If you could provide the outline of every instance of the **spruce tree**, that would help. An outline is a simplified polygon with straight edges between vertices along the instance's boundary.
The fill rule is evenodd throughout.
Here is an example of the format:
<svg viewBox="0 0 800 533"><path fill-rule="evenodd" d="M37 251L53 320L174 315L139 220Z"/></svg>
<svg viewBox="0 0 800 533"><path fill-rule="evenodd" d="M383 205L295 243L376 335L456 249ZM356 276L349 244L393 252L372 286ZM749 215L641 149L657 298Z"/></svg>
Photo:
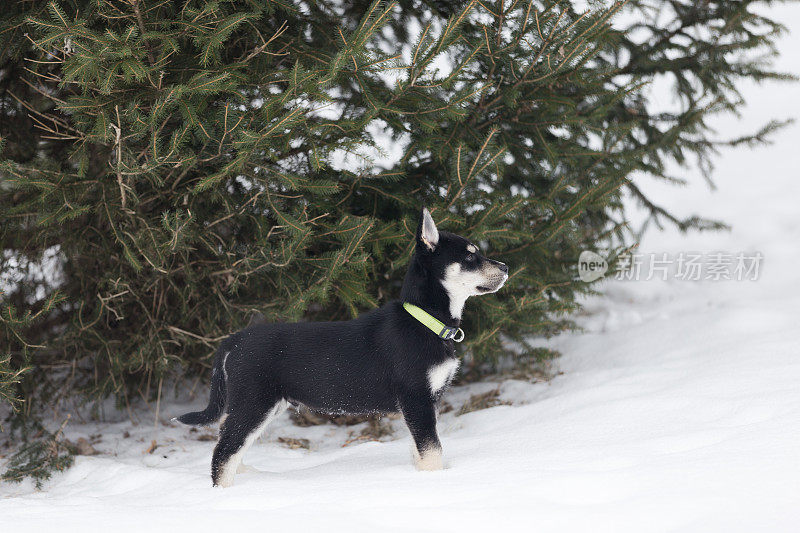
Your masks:
<svg viewBox="0 0 800 533"><path fill-rule="evenodd" d="M707 123L718 112L736 112L743 103L735 85L742 79L785 79L768 64L783 26L760 13L772 2L652 0L592 4L584 13L568 1L267 1L60 0L4 3L0 25L0 128L3 160L0 169L0 266L4 288L0 318L0 397L29 412L38 396L48 406L81 392L80 398L116 397L121 404L162 395L165 380L203 375L220 338L245 325L256 311L269 320L343 320L398 296L420 206L427 204L441 228L467 235L512 268L510 280L498 297L469 301L463 349L477 363L508 353L521 357L543 357L534 339L568 329L577 296L593 290L576 276L577 256L587 249L611 258L634 242L621 201L626 193L640 199L656 223L671 222L683 229L715 229L723 225L698 217L678 219L642 193L634 179L682 180L666 173L667 163L699 161L709 172L711 156L721 143L762 143L778 122L746 138L719 140ZM678 97L679 109L662 113L648 98L648 81L670 80ZM40 272L43 255L57 264L55 280Z"/></svg>

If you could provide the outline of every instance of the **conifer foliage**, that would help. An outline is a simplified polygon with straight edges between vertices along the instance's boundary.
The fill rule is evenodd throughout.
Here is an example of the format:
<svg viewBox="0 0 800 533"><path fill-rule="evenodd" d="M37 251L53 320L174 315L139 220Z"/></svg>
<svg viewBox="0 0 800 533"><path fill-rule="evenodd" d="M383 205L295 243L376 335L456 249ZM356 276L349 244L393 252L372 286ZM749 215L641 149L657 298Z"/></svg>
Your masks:
<svg viewBox="0 0 800 533"><path fill-rule="evenodd" d="M782 26L757 13L767 2L669 0L590 3L587 12L568 1L540 0L366 2L271 0L61 0L4 3L0 25L0 132L3 136L0 175L0 268L3 293L0 312L0 397L28 414L38 397L50 404L81 391L91 398L116 397L122 406L133 398L161 396L165 379L202 375L220 338L246 324L256 311L270 321L346 319L398 295L420 206L427 204L441 228L467 235L511 267L510 281L500 294L468 303L465 349L479 362L514 348L520 357L540 354L529 339L566 328L577 295L592 289L576 278L576 257L587 248L611 257L632 242L620 198L630 192L650 210L654 221L707 230L721 225L701 218L677 219L641 192L632 179L681 180L666 173L666 162L696 157L706 166L720 142L762 142L778 122L745 139L718 140L706 125L710 114L740 107L737 80L783 78L766 64ZM657 77L675 85L679 109L661 111L648 100L647 83Z"/></svg>

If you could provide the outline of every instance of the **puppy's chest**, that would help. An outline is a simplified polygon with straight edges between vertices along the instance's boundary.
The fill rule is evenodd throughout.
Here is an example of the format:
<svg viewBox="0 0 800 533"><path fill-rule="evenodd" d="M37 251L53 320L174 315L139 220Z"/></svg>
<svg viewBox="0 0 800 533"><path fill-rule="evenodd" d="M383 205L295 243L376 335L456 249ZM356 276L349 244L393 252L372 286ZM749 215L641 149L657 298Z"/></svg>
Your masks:
<svg viewBox="0 0 800 533"><path fill-rule="evenodd" d="M451 382L455 375L460 364L460 360L454 357L452 357L430 367L427 372L428 381L432 395L437 395Z"/></svg>

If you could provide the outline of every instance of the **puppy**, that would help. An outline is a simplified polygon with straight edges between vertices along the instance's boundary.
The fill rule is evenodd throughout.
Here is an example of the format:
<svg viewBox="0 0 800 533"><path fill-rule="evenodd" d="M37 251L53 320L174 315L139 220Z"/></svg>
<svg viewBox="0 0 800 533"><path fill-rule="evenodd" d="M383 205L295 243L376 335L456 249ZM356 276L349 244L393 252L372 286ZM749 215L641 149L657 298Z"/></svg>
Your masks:
<svg viewBox="0 0 800 533"><path fill-rule="evenodd" d="M176 420L189 425L208 425L226 414L212 458L211 473L213 486L230 486L247 450L271 421L290 404L303 405L313 411L356 414L401 412L414 439L416 467L421 470L442 469L441 445L436 430L435 403L451 381L459 366L453 345L465 336L459 327L465 302L471 296L488 294L498 291L509 277L506 264L483 257L476 246L464 237L438 230L428 210L423 208L417 230L415 251L403 283L400 298L350 321L255 324L227 338L217 351L212 371L210 401L205 410L182 415Z"/></svg>

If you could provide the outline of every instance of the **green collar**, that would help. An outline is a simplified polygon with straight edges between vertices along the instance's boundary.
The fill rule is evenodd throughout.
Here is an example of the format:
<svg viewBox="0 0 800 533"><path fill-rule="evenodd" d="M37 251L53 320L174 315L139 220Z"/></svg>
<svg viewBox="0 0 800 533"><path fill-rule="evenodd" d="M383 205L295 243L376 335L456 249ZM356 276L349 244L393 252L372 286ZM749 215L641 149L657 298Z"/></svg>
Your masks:
<svg viewBox="0 0 800 533"><path fill-rule="evenodd" d="M443 323L421 308L404 301L403 306L406 311L441 338L445 340L452 340L455 342L461 342L464 338L464 332L459 328L448 327ZM460 337L456 338L457 333L460 333Z"/></svg>

